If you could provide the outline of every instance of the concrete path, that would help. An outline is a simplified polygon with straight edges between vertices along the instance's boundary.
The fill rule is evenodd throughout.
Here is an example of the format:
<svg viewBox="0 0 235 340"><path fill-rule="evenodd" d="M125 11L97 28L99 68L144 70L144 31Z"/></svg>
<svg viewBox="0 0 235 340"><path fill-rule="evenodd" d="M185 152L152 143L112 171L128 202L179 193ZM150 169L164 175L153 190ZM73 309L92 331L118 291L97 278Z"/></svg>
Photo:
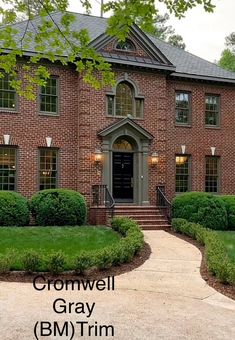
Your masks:
<svg viewBox="0 0 235 340"><path fill-rule="evenodd" d="M162 339L172 340L176 339L203 340L217 339L230 340L235 339L235 302L217 292L208 286L201 277L199 271L201 259L201 253L196 247L163 231L149 231L144 233L147 241L153 250L150 259L134 271L115 277L115 291L92 292L76 291L46 291L38 292L33 289L32 284L24 283L8 283L0 282L0 340L29 340L34 339L33 330L36 321L58 321L60 326L66 321L86 321L95 327L90 329L91 335L88 335L87 325L84 326L84 336L81 335L81 324L75 324L75 339L153 340ZM53 311L53 301L61 297L68 302L76 302L89 303L89 307L95 302L94 308L90 318L74 312L63 314L58 314ZM115 337L105 336L103 327L100 336L95 336L95 332L99 335L101 325L113 325ZM39 337L39 339L69 339L69 337L61 336L57 332L57 336Z"/></svg>

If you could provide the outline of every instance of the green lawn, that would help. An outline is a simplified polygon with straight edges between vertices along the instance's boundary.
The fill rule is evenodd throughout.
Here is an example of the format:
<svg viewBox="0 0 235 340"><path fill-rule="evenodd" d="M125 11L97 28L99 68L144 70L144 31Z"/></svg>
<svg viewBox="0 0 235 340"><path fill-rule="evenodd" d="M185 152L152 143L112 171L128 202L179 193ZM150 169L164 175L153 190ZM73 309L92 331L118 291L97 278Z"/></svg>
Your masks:
<svg viewBox="0 0 235 340"><path fill-rule="evenodd" d="M218 232L218 234L225 245L227 249L229 257L235 262L235 231L229 231L225 232Z"/></svg>
<svg viewBox="0 0 235 340"><path fill-rule="evenodd" d="M93 250L100 249L106 246L111 245L119 241L120 236L110 228L99 226L84 226L80 227L0 227L0 254L5 254L11 249L15 249L20 256L25 250L30 249L39 250L40 254L44 255L48 254L52 251L62 250L69 259L73 259L74 255L84 250ZM14 269L20 269L20 264L16 258L16 260L13 265Z"/></svg>

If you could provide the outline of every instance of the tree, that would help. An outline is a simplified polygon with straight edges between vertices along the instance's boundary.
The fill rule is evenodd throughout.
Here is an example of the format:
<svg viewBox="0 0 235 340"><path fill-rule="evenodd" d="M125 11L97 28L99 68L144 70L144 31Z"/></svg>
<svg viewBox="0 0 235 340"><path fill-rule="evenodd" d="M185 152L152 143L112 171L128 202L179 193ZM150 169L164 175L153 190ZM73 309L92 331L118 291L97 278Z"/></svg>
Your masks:
<svg viewBox="0 0 235 340"><path fill-rule="evenodd" d="M225 41L226 49L222 51L221 57L218 63L221 67L227 70L235 72L235 31L225 38Z"/></svg>
<svg viewBox="0 0 235 340"><path fill-rule="evenodd" d="M51 62L59 62L66 66L69 62L75 65L76 69L82 76L84 81L96 88L109 84L114 84L114 75L111 71L111 66L89 45L90 41L87 30L83 30L76 32L69 29L74 20L74 16L66 10L68 6L68 0L2 0L2 7L0 7L0 15L5 26L1 26L0 31L1 50L0 59L0 76L3 77L5 71L11 76L11 86L16 89L17 93L29 99L35 99L35 85L44 86L50 74L45 66L40 65L40 60L48 60ZM103 12L106 13L110 11L113 13L108 20L107 34L115 37L120 41L124 41L136 19L140 18L140 28L147 32L152 32L154 28L154 18L157 14L157 9L154 0L108 0L103 6ZM180 18L190 9L198 5L203 5L206 12L213 12L214 7L213 0L158 0L166 5L169 12ZM32 44L36 54L25 60L23 65L24 75L23 79L17 79L17 72L18 60L24 57L24 51L27 51ZM19 32L19 26L15 24L20 16L26 17L24 24L24 31ZM90 0L79 0L88 13L91 9L91 4ZM62 14L59 25L53 18L52 12L59 10ZM36 12L39 16L41 20L36 23L33 19Z"/></svg>
<svg viewBox="0 0 235 340"><path fill-rule="evenodd" d="M167 25L167 23L170 17L168 13L163 14L165 15L156 14L155 18L154 19L154 28L152 34L158 38L159 38L166 41L175 46L185 49L186 46L183 40L183 36L175 34L175 29L171 26Z"/></svg>

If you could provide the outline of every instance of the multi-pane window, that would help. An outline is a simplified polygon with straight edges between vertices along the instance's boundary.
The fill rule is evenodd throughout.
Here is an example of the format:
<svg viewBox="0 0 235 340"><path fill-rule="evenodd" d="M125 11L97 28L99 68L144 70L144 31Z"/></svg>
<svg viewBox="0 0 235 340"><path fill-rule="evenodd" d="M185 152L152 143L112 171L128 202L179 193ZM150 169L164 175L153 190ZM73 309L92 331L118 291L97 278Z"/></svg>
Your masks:
<svg viewBox="0 0 235 340"><path fill-rule="evenodd" d="M0 190L9 190L14 191L16 187L16 150L15 148L5 147L0 147Z"/></svg>
<svg viewBox="0 0 235 340"><path fill-rule="evenodd" d="M190 156L186 155L176 155L175 159L176 173L175 184L175 189L176 193L180 193L190 191Z"/></svg>
<svg viewBox="0 0 235 340"><path fill-rule="evenodd" d="M125 117L129 115L130 115L137 118L141 118L143 115L143 98L135 97L135 91L133 87L130 83L123 81L125 82L120 82L117 86L116 91L116 95L110 93L107 97L107 101L108 115Z"/></svg>
<svg viewBox="0 0 235 340"><path fill-rule="evenodd" d="M57 150L48 148L49 149L40 149L39 152L39 182L39 188L40 190L47 189L53 189L57 187L57 170L58 172L57 165L58 162L57 157Z"/></svg>
<svg viewBox="0 0 235 340"><path fill-rule="evenodd" d="M207 192L214 193L218 193L219 191L219 157L213 156L207 156L206 159L206 164L205 183L205 191Z"/></svg>
<svg viewBox="0 0 235 340"><path fill-rule="evenodd" d="M10 109L15 110L16 108L16 93L15 89L13 89L10 83L11 82L11 78L10 75L6 74L4 74L3 77L0 78L0 108L3 109Z"/></svg>
<svg viewBox="0 0 235 340"><path fill-rule="evenodd" d="M43 85L40 89L40 111L43 112L54 114L58 114L58 78L54 77L50 77L47 81L47 83L45 87Z"/></svg>
<svg viewBox="0 0 235 340"><path fill-rule="evenodd" d="M191 107L190 93L188 92L176 92L175 95L175 121L177 124L181 124L186 125L190 124Z"/></svg>
<svg viewBox="0 0 235 340"><path fill-rule="evenodd" d="M205 124L208 126L219 126L220 103L220 97L217 95L206 95L205 98Z"/></svg>

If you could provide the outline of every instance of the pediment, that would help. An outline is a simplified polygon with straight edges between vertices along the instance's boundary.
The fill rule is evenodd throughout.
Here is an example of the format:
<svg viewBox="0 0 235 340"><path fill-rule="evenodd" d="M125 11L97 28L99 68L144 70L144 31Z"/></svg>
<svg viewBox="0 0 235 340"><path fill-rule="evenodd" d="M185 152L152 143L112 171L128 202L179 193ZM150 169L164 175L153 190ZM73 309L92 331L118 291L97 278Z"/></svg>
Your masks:
<svg viewBox="0 0 235 340"><path fill-rule="evenodd" d="M116 38L108 36L106 33L101 34L99 37L92 41L90 45L96 49L104 58L111 62L118 62L132 64L138 66L137 64L143 65L147 67L151 67L151 65L157 68L166 68L172 71L176 70L174 66L160 50L153 43L149 38L143 31L139 29L137 25L133 25L128 36L128 40L130 40L136 47L135 51L127 51L117 50L115 47L117 42Z"/></svg>
<svg viewBox="0 0 235 340"><path fill-rule="evenodd" d="M125 131L127 132L124 134L128 134L128 131L131 131L141 139L144 140L152 140L153 138L152 134L151 134L146 130L138 124L131 119L127 117L107 127L98 133L99 136L104 137L109 137L111 136L120 130Z"/></svg>

